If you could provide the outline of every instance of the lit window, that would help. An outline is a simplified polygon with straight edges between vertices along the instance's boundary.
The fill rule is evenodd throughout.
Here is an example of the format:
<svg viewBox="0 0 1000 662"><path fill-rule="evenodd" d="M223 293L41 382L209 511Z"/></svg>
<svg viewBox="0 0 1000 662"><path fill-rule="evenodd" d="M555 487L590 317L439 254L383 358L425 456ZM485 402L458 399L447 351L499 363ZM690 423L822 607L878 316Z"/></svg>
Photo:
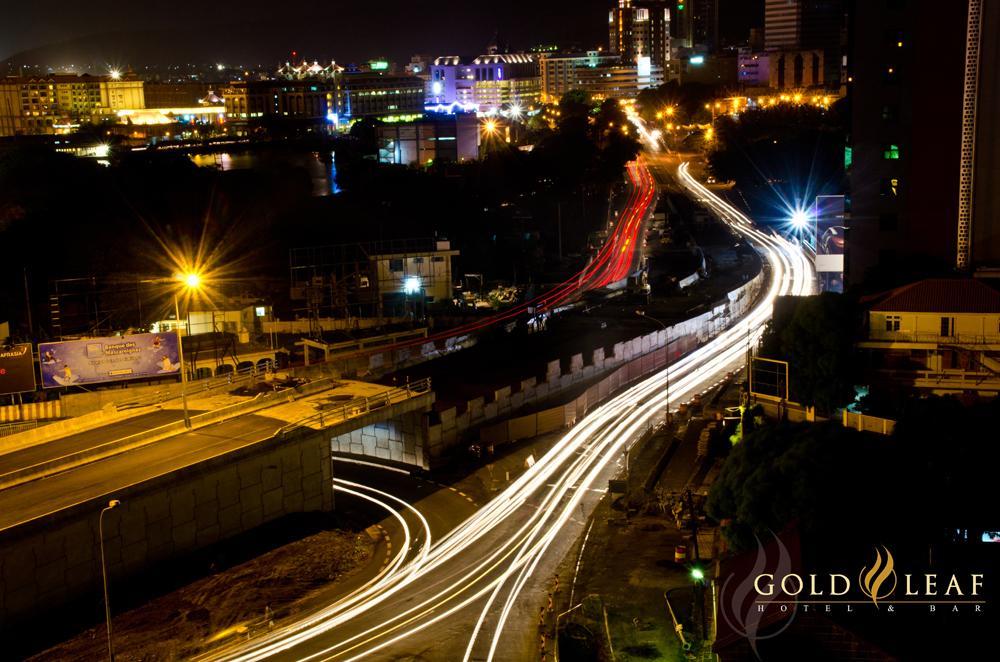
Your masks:
<svg viewBox="0 0 1000 662"><path fill-rule="evenodd" d="M883 150L883 158L886 160L898 160L900 157L900 149L898 145L894 144L890 144Z"/></svg>
<svg viewBox="0 0 1000 662"><path fill-rule="evenodd" d="M898 332L900 329L901 321L901 317L897 315L888 315L885 319L885 330L888 332Z"/></svg>

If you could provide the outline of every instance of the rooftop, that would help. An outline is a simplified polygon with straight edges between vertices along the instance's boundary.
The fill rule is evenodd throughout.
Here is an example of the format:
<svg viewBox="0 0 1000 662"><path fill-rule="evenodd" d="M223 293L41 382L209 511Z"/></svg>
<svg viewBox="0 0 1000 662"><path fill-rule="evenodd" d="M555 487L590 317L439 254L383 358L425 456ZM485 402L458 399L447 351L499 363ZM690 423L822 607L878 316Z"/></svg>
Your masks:
<svg viewBox="0 0 1000 662"><path fill-rule="evenodd" d="M868 305L871 311L897 312L948 313L1000 313L1000 293L980 280L968 278L964 279L947 279L939 278L918 281L863 299L862 303Z"/></svg>

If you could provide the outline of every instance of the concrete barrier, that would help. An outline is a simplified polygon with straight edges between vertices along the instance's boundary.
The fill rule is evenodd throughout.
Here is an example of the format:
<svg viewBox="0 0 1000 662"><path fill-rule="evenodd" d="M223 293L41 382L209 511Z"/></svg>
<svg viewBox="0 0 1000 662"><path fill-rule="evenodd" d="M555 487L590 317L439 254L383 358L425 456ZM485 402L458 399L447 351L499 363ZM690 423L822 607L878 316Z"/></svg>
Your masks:
<svg viewBox="0 0 1000 662"><path fill-rule="evenodd" d="M543 380L520 379L517 389L504 387L493 391L493 401L484 405L481 398L470 400L462 408L468 415L459 415L457 407L438 412L439 421L427 424L428 449L432 462L456 444L479 436L483 444L497 445L555 431L573 425L595 406L620 389L657 371L712 339L748 312L762 292L765 274L762 270L751 280L730 292L699 315L676 323L666 329L648 333L614 344L613 348L597 347L591 351L546 361ZM522 416L510 417L534 403L541 403L583 383L601 377L582 394L563 404ZM492 423L499 418L509 418L499 423Z"/></svg>
<svg viewBox="0 0 1000 662"><path fill-rule="evenodd" d="M44 462L0 475L0 489L6 489L136 449L166 438L182 434L188 430L183 420L154 428ZM270 407L283 401L290 401L326 390L332 386L332 380L328 379L266 394L259 394L248 401L190 417L191 430L201 429L248 413Z"/></svg>
<svg viewBox="0 0 1000 662"><path fill-rule="evenodd" d="M129 582L141 582L170 562L284 516L302 512L327 512L334 509L330 452L327 439L305 429L282 438L272 438L100 495L0 532L0 642L34 644L36 635L50 636L60 614L71 610L75 618L98 622L104 617L100 599L101 573L98 515L111 497L122 503L104 516L104 544L109 581L121 593ZM6 654L19 658L7 645Z"/></svg>
<svg viewBox="0 0 1000 662"><path fill-rule="evenodd" d="M43 402L28 403L17 405L0 406L0 423L9 422L17 422L31 420L38 420L57 419L64 416L61 400L52 400Z"/></svg>

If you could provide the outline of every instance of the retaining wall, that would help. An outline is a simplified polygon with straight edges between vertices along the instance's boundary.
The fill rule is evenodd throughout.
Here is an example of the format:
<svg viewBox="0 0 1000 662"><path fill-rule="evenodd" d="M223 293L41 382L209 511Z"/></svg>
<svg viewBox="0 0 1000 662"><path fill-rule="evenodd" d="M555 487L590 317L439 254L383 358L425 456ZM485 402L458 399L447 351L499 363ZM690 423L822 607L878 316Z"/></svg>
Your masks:
<svg viewBox="0 0 1000 662"><path fill-rule="evenodd" d="M709 310L696 317L679 322L667 328L615 344L607 349L599 347L586 354L577 354L548 362L544 378L528 377L515 384L496 389L490 397L475 398L460 406L443 410L427 423L427 451L432 463L450 448L479 436L485 444L500 444L554 431L574 424L591 408L619 389L663 368L716 336L748 312L756 302L764 284L763 271L744 285L732 291ZM601 375L606 375L568 403L516 418L518 411L575 389ZM497 418L509 419L493 425Z"/></svg>
<svg viewBox="0 0 1000 662"><path fill-rule="evenodd" d="M311 430L303 430L259 443L114 492L0 532L0 641L24 640L24 631L43 626L59 609L80 609L84 619L99 622L103 613L98 528L98 515L110 498L120 499L121 505L104 516L104 543L111 588L141 579L161 563L186 555L291 513L333 510L332 471L328 438Z"/></svg>

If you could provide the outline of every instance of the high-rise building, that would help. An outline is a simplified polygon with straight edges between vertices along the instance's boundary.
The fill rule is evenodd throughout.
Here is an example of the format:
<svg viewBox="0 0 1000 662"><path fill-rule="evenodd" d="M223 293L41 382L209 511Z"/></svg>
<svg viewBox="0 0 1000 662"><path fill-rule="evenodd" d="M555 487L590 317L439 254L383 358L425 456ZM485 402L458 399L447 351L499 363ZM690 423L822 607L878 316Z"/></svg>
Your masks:
<svg viewBox="0 0 1000 662"><path fill-rule="evenodd" d="M557 101L564 94L574 89L584 89L596 99L619 98L635 98L640 90L661 85L664 81L663 67L637 63L624 63L616 56L594 51L583 53L546 53L539 56L542 79L542 101L546 103Z"/></svg>
<svg viewBox="0 0 1000 662"><path fill-rule="evenodd" d="M856 3L852 21L849 67L852 125L846 157L850 182L846 263L848 285L863 282L867 270L877 265L890 270L980 269L1000 266L1000 145L992 119L1000 115L1000 68L994 66L999 54L997 40L983 38L1000 33L1000 5L980 0L957 0L948 3L914 0L905 4L891 0L868 0Z"/></svg>
<svg viewBox="0 0 1000 662"><path fill-rule="evenodd" d="M799 47L802 31L802 0L765 0L765 50L794 49Z"/></svg>
<svg viewBox="0 0 1000 662"><path fill-rule="evenodd" d="M641 58L649 57L651 64L666 69L671 56L671 7L675 4L666 0L617 0L617 6L609 12L609 49L611 53L619 56L624 63L638 63Z"/></svg>
<svg viewBox="0 0 1000 662"><path fill-rule="evenodd" d="M844 53L845 17L844 0L766 0L765 8L764 49L768 51L781 50L822 50L824 66L822 78L829 87L839 87L841 80L842 61Z"/></svg>
<svg viewBox="0 0 1000 662"><path fill-rule="evenodd" d="M805 49L822 51L824 63L823 78L828 88L837 89L842 85L842 74L846 43L846 16L844 0L803 0L802 4L800 48Z"/></svg>
<svg viewBox="0 0 1000 662"><path fill-rule="evenodd" d="M718 0L694 0L689 3L691 11L691 33L694 50L703 50L713 54L720 47L719 36L719 15ZM687 10L686 6L680 9L685 3L679 1L676 12L680 13Z"/></svg>

